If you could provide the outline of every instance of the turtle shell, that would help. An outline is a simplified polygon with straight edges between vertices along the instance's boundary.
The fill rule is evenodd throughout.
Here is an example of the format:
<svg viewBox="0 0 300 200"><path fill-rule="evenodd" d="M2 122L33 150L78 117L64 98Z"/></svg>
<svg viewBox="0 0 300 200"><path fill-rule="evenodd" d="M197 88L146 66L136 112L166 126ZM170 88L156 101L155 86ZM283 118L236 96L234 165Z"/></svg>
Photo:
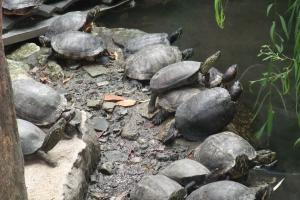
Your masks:
<svg viewBox="0 0 300 200"><path fill-rule="evenodd" d="M87 12L77 11L73 11L75 12L69 12L63 15L58 17L52 22L48 28L47 32L44 35L50 39L54 36L61 33L68 31L78 31L83 28L84 24L85 26L87 16Z"/></svg>
<svg viewBox="0 0 300 200"><path fill-rule="evenodd" d="M147 47L130 56L126 60L126 68L125 72L128 77L133 79L142 80L150 80L155 73L161 69L171 64L181 61L182 57L182 53L177 47L164 45L158 44L160 45L155 45Z"/></svg>
<svg viewBox="0 0 300 200"><path fill-rule="evenodd" d="M153 92L157 93L161 93L169 90L172 89L191 84L197 82L198 78L198 74L200 67L201 63L193 61L184 61L176 63L175 63L163 68L160 70L151 78L150 83L150 87L152 91Z"/></svg>
<svg viewBox="0 0 300 200"><path fill-rule="evenodd" d="M16 113L18 117L26 120L38 125L47 125L52 124L60 117L62 113L65 109L67 105L67 101L64 96L56 91L52 88L46 85L40 83L32 79L21 79L15 80L12 83Z"/></svg>
<svg viewBox="0 0 300 200"><path fill-rule="evenodd" d="M127 41L125 45L125 52L128 53L132 54L144 48L144 47L157 44L170 45L170 41L168 39L168 34L166 33L153 33L151 34L147 34L142 36L136 37Z"/></svg>
<svg viewBox="0 0 300 200"><path fill-rule="evenodd" d="M199 88L195 88L186 87L175 90L173 90L167 93L160 96L158 101L158 105L162 108L170 112L175 112L176 110L181 104L200 92L201 92L201 89Z"/></svg>
<svg viewBox="0 0 300 200"><path fill-rule="evenodd" d="M42 1L40 0L4 0L2 5L4 9L11 10L25 9L26 8L34 7L38 6L42 4Z"/></svg>
<svg viewBox="0 0 300 200"><path fill-rule="evenodd" d="M216 134L211 136L206 139L195 149L194 154L194 159L199 162L206 166L206 167L212 171L217 169L221 169L228 170L235 166L235 158L240 155L246 155L251 160L256 157L256 152L254 148L244 139L242 137L231 132L221 132L223 133Z"/></svg>
<svg viewBox="0 0 300 200"><path fill-rule="evenodd" d="M38 127L30 122L21 119L17 119L18 133L19 131L20 140L23 154L26 155L30 155L35 153L36 151L40 149L46 136L46 134Z"/></svg>
<svg viewBox="0 0 300 200"><path fill-rule="evenodd" d="M100 37L94 36L88 33L77 31L69 31L57 35L53 37L51 41L51 45L54 51L58 54L67 58L78 59L90 58L94 57L104 51L105 47L104 42Z"/></svg>
<svg viewBox="0 0 300 200"><path fill-rule="evenodd" d="M205 185L194 191L185 199L188 200L198 200L202 199L213 200L255 200L255 192L254 190L243 185L239 183L231 181L217 181L219 182L215 182Z"/></svg>
<svg viewBox="0 0 300 200"><path fill-rule="evenodd" d="M236 103L232 101L229 93L226 89L219 87L207 89L195 95L188 100L181 104L176 111L175 117L176 121L175 120L176 127L183 136L185 138L189 140L197 140L201 139L205 136L217 133L226 127L232 120L234 116L235 112L235 107Z"/></svg>
<svg viewBox="0 0 300 200"><path fill-rule="evenodd" d="M193 160L187 159L181 159L183 160L178 160L172 163L160 172L160 174L162 174L176 181L177 182L182 185L186 185L192 181L196 181L200 183L205 180L206 175L210 174L210 172L205 166L198 162Z"/></svg>

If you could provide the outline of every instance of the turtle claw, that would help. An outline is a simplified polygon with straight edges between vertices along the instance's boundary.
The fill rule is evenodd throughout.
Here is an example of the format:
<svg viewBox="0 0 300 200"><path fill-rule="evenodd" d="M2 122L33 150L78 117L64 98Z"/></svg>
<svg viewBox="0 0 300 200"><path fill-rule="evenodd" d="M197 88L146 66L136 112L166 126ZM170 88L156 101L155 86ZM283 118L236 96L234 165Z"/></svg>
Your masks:
<svg viewBox="0 0 300 200"><path fill-rule="evenodd" d="M153 117L152 122L154 125L159 125L163 123L161 122L163 122L169 117L170 113L165 110L161 110Z"/></svg>

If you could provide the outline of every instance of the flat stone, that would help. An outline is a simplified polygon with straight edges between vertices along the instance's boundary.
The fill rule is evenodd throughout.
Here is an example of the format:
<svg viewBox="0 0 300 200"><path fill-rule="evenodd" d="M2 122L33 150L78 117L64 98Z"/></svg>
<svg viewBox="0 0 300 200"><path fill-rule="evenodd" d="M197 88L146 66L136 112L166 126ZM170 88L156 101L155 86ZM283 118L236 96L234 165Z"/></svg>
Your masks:
<svg viewBox="0 0 300 200"><path fill-rule="evenodd" d="M103 131L103 132L107 130L109 128L109 124L107 120L105 118L99 117L94 117L91 121L95 130L98 131Z"/></svg>
<svg viewBox="0 0 300 200"><path fill-rule="evenodd" d="M127 123L126 123L122 131L121 136L122 137L129 140L135 140L137 139L139 135L138 130L136 123L136 120L131 120Z"/></svg>
<svg viewBox="0 0 300 200"><path fill-rule="evenodd" d="M174 199L179 200L183 200L186 193L185 192L184 188L176 182L163 175L156 175L154 176L147 176L143 177L133 190L131 191L130 195L130 199L133 200L172 200Z"/></svg>
<svg viewBox="0 0 300 200"><path fill-rule="evenodd" d="M88 66L84 66L83 69L92 77L96 77L101 75L106 74L108 73L108 69L102 66L98 65L90 65Z"/></svg>
<svg viewBox="0 0 300 200"><path fill-rule="evenodd" d="M195 181L200 184L205 180L206 175L210 174L210 172L205 166L198 162L193 160L187 159L181 159L183 160L178 160L174 162L169 165L164 169L160 171L160 174L162 174L168 177L182 185L186 185L192 181Z"/></svg>
<svg viewBox="0 0 300 200"><path fill-rule="evenodd" d="M30 68L30 66L25 63L19 61L15 61L13 60L7 59L8 67L11 79L13 80L20 79L25 79L30 78L30 76L27 72Z"/></svg>
<svg viewBox="0 0 300 200"><path fill-rule="evenodd" d="M103 155L103 160L106 161L113 162L111 163L118 162L123 162L127 161L128 157L128 155L122 152L117 150L112 150L114 151L106 151Z"/></svg>
<svg viewBox="0 0 300 200"><path fill-rule="evenodd" d="M21 47L17 49L7 56L8 58L16 61L20 61L24 60L28 58L34 54L40 51L40 47L34 43L28 43L21 46Z"/></svg>
<svg viewBox="0 0 300 200"><path fill-rule="evenodd" d="M75 200L84 199L88 185L87 180L89 180L89 174L96 166L98 162L100 151L100 147L97 141L95 131L86 128L87 113L82 112L81 130L82 138L74 137L69 140L61 140L48 154L50 158L58 163L57 167L52 168L39 159L32 160L25 163L25 179L29 200Z"/></svg>
<svg viewBox="0 0 300 200"><path fill-rule="evenodd" d="M106 162L102 164L99 170L102 174L109 175L113 174L113 172L114 166L112 162Z"/></svg>
<svg viewBox="0 0 300 200"><path fill-rule="evenodd" d="M99 100L87 99L87 107L92 108L101 108L102 102L103 101Z"/></svg>
<svg viewBox="0 0 300 200"><path fill-rule="evenodd" d="M102 106L102 109L110 113L112 113L116 105L116 103L110 102L104 102Z"/></svg>

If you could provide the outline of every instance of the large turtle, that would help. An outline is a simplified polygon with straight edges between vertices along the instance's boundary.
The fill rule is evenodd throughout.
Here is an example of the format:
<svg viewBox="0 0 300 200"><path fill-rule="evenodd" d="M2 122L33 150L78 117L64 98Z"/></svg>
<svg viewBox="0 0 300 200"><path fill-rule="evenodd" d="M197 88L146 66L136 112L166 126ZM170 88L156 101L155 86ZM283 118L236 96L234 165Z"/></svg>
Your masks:
<svg viewBox="0 0 300 200"><path fill-rule="evenodd" d="M265 184L255 187L247 187L237 182L231 181L217 181L219 182L214 182L203 186L191 193L186 199L187 200L265 200L269 198L272 191L272 189L269 185Z"/></svg>
<svg viewBox="0 0 300 200"><path fill-rule="evenodd" d="M53 37L58 34L68 31L81 31L90 32L92 23L97 17L107 11L123 5L130 2L132 0L125 0L115 5L108 7L106 7L96 6L88 11L77 11L69 12L56 18L49 26L47 31L44 35L39 37L40 42L45 46L47 46L50 44L52 37Z"/></svg>
<svg viewBox="0 0 300 200"><path fill-rule="evenodd" d="M132 79L141 80L150 80L155 73L161 69L171 64L176 63L182 60L185 60L192 56L193 52L193 49L187 49L181 52L178 47L160 44L154 45L146 47L134 54L130 56L126 59L126 63L125 72L126 76Z"/></svg>
<svg viewBox="0 0 300 200"><path fill-rule="evenodd" d="M48 134L47 134L38 127L33 124L30 122L21 119L17 119L18 130L23 154L27 157L31 158L35 156L40 158L44 160L46 163L52 167L56 167L56 162L51 160L47 155L46 153L52 149L60 140L62 137L64 128L66 124L66 120L62 118L61 119L57 121L57 123L49 129Z"/></svg>
<svg viewBox="0 0 300 200"><path fill-rule="evenodd" d="M120 45L119 46L123 47L124 52L125 56L127 56L131 54L133 54L146 47L149 46L158 44L169 45L173 44L182 34L183 30L184 29L180 28L179 29L170 34L164 33L151 33L136 37L132 39L128 40L124 46Z"/></svg>
<svg viewBox="0 0 300 200"><path fill-rule="evenodd" d="M172 64L159 70L151 79L150 82L151 94L151 98L148 107L148 112L152 114L155 110L156 99L159 95L171 90L187 85L190 85L198 82L199 73L204 74L208 77L208 71L220 56L220 50L208 58L206 60L203 64L198 62L192 61L184 61Z"/></svg>
<svg viewBox="0 0 300 200"><path fill-rule="evenodd" d="M240 82L236 81L228 92L225 88L217 87L204 90L184 102L177 108L175 116L175 123L172 124L164 141L165 142L170 142L178 135L177 130L185 139L193 141L201 140L204 137L213 134L217 133L225 128L232 120L234 116L236 109L236 101L241 94L242 88Z"/></svg>
<svg viewBox="0 0 300 200"><path fill-rule="evenodd" d="M269 150L263 150L257 151L244 139L240 136L231 132L223 132L210 136L206 139L195 149L194 154L194 159L199 162L205 166L210 170L216 174L216 176L220 175L226 177L234 179L238 179L243 177L247 175L249 170L255 166L271 166L276 163L276 153Z"/></svg>
<svg viewBox="0 0 300 200"><path fill-rule="evenodd" d="M106 46L104 42L101 37L92 35L88 33L77 31L68 31L57 35L52 38L51 42L51 46L56 55L60 57L77 60L85 59L86 60L94 60L103 55L107 53Z"/></svg>
<svg viewBox="0 0 300 200"><path fill-rule="evenodd" d="M48 126L54 124L59 118L63 117L68 121L72 116L72 112L67 106L67 101L63 94L59 94L56 90L44 84L38 82L32 79L19 79L12 82L14 98L14 102L17 116L22 119L29 121L39 126Z"/></svg>
<svg viewBox="0 0 300 200"><path fill-rule="evenodd" d="M158 113L156 114L152 120L153 124L158 125L162 123L167 118L175 113L177 109L181 104L200 92L205 89L205 81L202 76L199 79L200 86L194 87L187 86L182 88L176 89L166 93L159 96L158 101L158 106L160 109ZM237 68L236 65L232 65L234 66L229 67L226 72L225 75L215 68L214 67L209 70L210 77L209 80L209 86L211 87L215 87L225 81L222 80L230 81L234 79L235 77ZM234 68L235 70L232 69Z"/></svg>
<svg viewBox="0 0 300 200"><path fill-rule="evenodd" d="M4 0L2 4L3 9L3 13L6 15L26 15L30 13L34 8L39 7L42 3L44 1L40 0Z"/></svg>

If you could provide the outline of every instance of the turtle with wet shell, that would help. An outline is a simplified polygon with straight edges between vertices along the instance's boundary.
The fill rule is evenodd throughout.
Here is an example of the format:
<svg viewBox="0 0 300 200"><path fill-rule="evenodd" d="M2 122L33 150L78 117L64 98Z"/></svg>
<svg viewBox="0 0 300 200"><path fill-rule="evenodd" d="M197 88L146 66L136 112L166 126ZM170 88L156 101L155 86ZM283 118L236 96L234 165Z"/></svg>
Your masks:
<svg viewBox="0 0 300 200"><path fill-rule="evenodd" d="M49 166L54 167L57 165L56 161L51 160L47 154L47 152L54 148L59 141L62 137L64 133L64 128L67 122L62 118L56 122L46 133L38 127L32 123L21 119L17 119L18 132L19 134L21 144L22 152L25 157L29 159L39 158L46 162Z"/></svg>
<svg viewBox="0 0 300 200"><path fill-rule="evenodd" d="M2 4L3 12L6 15L27 15L32 12L35 8L39 7L43 2L42 0L4 0Z"/></svg>

